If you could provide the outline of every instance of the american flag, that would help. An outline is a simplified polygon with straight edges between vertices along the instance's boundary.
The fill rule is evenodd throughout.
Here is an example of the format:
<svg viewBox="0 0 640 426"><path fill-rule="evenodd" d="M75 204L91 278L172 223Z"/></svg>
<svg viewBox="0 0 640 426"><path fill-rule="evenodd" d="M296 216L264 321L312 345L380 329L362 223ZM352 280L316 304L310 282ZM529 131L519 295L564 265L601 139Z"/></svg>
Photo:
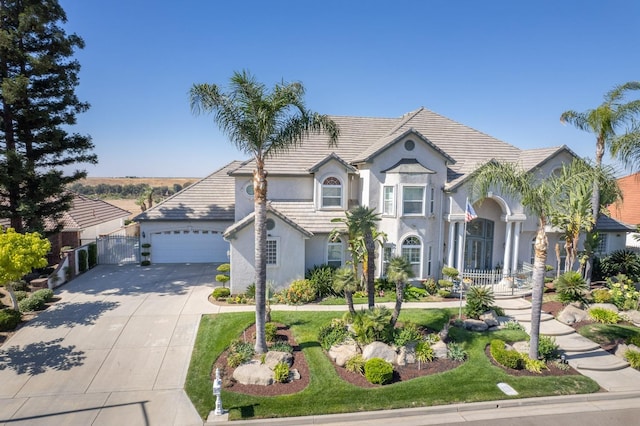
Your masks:
<svg viewBox="0 0 640 426"><path fill-rule="evenodd" d="M477 216L477 215L471 204L467 201L466 205L465 220L467 222L469 222L478 217Z"/></svg>

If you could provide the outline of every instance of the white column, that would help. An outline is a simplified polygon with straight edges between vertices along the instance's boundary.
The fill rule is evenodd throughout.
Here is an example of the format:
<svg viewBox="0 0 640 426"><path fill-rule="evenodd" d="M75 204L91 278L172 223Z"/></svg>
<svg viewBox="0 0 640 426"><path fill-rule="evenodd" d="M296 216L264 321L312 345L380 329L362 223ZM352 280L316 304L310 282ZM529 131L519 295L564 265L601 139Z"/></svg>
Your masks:
<svg viewBox="0 0 640 426"><path fill-rule="evenodd" d="M514 237L513 257L512 262L512 269L513 271L517 270L518 263L519 243L521 228L521 222L515 222Z"/></svg>
<svg viewBox="0 0 640 426"><path fill-rule="evenodd" d="M465 227L463 222L460 222L458 226L458 251L457 255L458 259L457 265L457 269L461 272L463 271L464 261L465 239L464 237Z"/></svg>
<svg viewBox="0 0 640 426"><path fill-rule="evenodd" d="M455 244L455 226L456 222L452 221L449 224L448 242L447 265L452 266L454 265L454 261L455 251L454 252Z"/></svg>
<svg viewBox="0 0 640 426"><path fill-rule="evenodd" d="M511 246L512 226L512 222L506 222L506 226L505 239L504 247L503 270L503 275L507 275L509 273L509 269L511 265Z"/></svg>

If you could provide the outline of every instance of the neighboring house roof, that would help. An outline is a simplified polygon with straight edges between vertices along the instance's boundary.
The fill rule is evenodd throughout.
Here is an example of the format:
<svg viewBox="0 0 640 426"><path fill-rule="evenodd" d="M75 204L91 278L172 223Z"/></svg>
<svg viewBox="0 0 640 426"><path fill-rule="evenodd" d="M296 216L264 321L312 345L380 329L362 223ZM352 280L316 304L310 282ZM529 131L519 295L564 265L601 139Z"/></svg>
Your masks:
<svg viewBox="0 0 640 426"><path fill-rule="evenodd" d="M213 173L136 216L134 220L138 221L157 220L186 220L190 219L209 220L226 220L233 221L235 217L235 179L229 176L229 172L242 165L242 161L233 161Z"/></svg>
<svg viewBox="0 0 640 426"><path fill-rule="evenodd" d="M605 215L600 215L596 223L595 230L603 232L624 232L624 233L636 231L636 227L619 221L615 219Z"/></svg>
<svg viewBox="0 0 640 426"><path fill-rule="evenodd" d="M619 203L611 205L608 208L612 217L629 224L640 224L640 173L636 173L618 179L618 183L623 195L623 201Z"/></svg>
<svg viewBox="0 0 640 426"><path fill-rule="evenodd" d="M313 233L305 229L293 220L277 210L269 203L267 206L267 212L271 213L308 238L312 237ZM223 234L225 239L233 238L234 234L254 222L255 218L255 213L254 211L241 220L228 227Z"/></svg>
<svg viewBox="0 0 640 426"><path fill-rule="evenodd" d="M45 228L48 230L54 230L58 224L62 225L61 231L81 231L89 227L117 219L126 218L132 213L120 208L103 200L89 198L81 194L73 193L73 197L70 209L62 214L61 218L55 224L53 220L45 220ZM0 226L6 227L10 226L10 219L0 219Z"/></svg>

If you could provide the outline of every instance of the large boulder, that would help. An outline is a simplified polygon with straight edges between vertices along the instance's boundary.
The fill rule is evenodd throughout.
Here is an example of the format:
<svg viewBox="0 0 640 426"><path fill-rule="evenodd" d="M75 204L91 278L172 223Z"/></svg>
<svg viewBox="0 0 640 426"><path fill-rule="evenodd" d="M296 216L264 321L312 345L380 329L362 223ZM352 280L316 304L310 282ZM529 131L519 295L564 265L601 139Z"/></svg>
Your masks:
<svg viewBox="0 0 640 426"><path fill-rule="evenodd" d="M624 311L623 315L626 319L632 323L637 326L640 326L640 311L636 310L635 310Z"/></svg>
<svg viewBox="0 0 640 426"><path fill-rule="evenodd" d="M446 359L448 354L448 349L446 343L441 340L431 345L432 350L433 348L434 356L437 358L442 359Z"/></svg>
<svg viewBox="0 0 640 426"><path fill-rule="evenodd" d="M491 310L482 314L479 319L485 322L489 328L494 327L499 325L499 319L495 311Z"/></svg>
<svg viewBox="0 0 640 426"><path fill-rule="evenodd" d="M391 363L395 363L397 360L397 354L395 350L390 346L382 342L373 342L364 347L362 355L365 360L368 360L372 358L381 358Z"/></svg>
<svg viewBox="0 0 640 426"><path fill-rule="evenodd" d="M403 366L408 364L412 364L416 362L416 356L415 352L416 344L415 342L411 342L406 345L399 348L397 358L395 363L398 365Z"/></svg>
<svg viewBox="0 0 640 426"><path fill-rule="evenodd" d="M332 346L329 350L328 354L330 359L338 366L343 367L349 359L353 357L359 353L359 348L355 342L351 343L346 343Z"/></svg>
<svg viewBox="0 0 640 426"><path fill-rule="evenodd" d="M486 322L481 320L471 319L466 319L463 323L463 327L468 330L473 331L485 331L489 328Z"/></svg>
<svg viewBox="0 0 640 426"><path fill-rule="evenodd" d="M287 352L273 351L268 351L265 356L264 363L268 367L273 370L278 363L283 362L287 363L290 367L293 363L293 355Z"/></svg>
<svg viewBox="0 0 640 426"><path fill-rule="evenodd" d="M233 375L234 380L242 384L253 385L270 385L274 382L273 375L273 371L266 365L257 360L253 360L249 362L241 365L234 370Z"/></svg>
<svg viewBox="0 0 640 426"><path fill-rule="evenodd" d="M512 344L512 348L518 352L524 354L528 354L530 346L528 341L519 341L519 342L515 342Z"/></svg>
<svg viewBox="0 0 640 426"><path fill-rule="evenodd" d="M588 314L586 311L576 307L572 305L568 305L561 310L558 314L556 319L561 322L565 324L572 324L583 321L588 318Z"/></svg>
<svg viewBox="0 0 640 426"><path fill-rule="evenodd" d="M595 308L599 308L609 310L617 313L620 311L619 310L616 305L615 305L611 303L595 303L589 306L589 310Z"/></svg>

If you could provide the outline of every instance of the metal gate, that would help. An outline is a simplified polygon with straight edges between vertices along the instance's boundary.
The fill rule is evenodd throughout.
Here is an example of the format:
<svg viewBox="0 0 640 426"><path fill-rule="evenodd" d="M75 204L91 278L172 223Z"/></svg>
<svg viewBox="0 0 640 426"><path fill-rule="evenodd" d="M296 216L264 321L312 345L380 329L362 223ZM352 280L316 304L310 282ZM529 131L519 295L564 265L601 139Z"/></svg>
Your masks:
<svg viewBox="0 0 640 426"><path fill-rule="evenodd" d="M139 237L135 236L129 236L111 235L109 236L103 236L97 239L98 255L98 264L115 264L140 263L140 248Z"/></svg>

